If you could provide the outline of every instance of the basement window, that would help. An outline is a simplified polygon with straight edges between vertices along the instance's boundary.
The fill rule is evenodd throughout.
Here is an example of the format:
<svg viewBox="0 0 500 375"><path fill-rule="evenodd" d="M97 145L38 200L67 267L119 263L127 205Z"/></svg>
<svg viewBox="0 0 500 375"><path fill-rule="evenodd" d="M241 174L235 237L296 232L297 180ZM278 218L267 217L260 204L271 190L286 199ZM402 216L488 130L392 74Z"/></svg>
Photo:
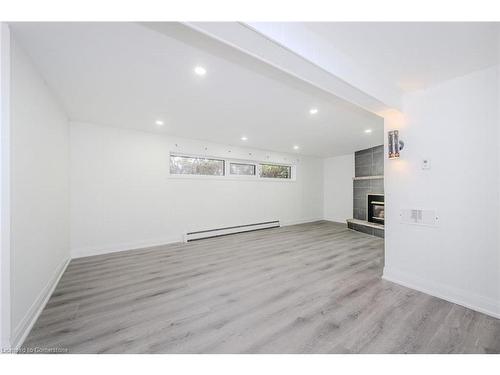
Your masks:
<svg viewBox="0 0 500 375"><path fill-rule="evenodd" d="M256 174L256 165L254 164L238 163L231 162L230 165L230 174L232 175L236 175L255 176Z"/></svg>
<svg viewBox="0 0 500 375"><path fill-rule="evenodd" d="M199 157L180 156L176 155L170 155L170 174L189 175L218 176L224 176L225 166L225 160L214 159Z"/></svg>
<svg viewBox="0 0 500 375"><path fill-rule="evenodd" d="M268 178L287 179L291 179L291 166L274 164L260 164L259 173L260 178Z"/></svg>
<svg viewBox="0 0 500 375"><path fill-rule="evenodd" d="M297 166L270 162L260 162L256 160L232 159L215 156L195 155L170 153L170 163L169 174L171 177L192 178L207 178L248 180L287 181L295 181L296 167Z"/></svg>

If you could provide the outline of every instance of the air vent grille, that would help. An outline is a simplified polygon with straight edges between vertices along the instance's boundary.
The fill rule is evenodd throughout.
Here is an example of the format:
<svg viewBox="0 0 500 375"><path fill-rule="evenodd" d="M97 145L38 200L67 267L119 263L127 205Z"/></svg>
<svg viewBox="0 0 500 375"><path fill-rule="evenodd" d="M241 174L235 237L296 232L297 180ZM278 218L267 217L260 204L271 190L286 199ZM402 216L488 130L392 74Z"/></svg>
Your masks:
<svg viewBox="0 0 500 375"><path fill-rule="evenodd" d="M402 209L400 212L400 218L402 223L407 224L429 226L437 226L438 218L435 210L429 209Z"/></svg>

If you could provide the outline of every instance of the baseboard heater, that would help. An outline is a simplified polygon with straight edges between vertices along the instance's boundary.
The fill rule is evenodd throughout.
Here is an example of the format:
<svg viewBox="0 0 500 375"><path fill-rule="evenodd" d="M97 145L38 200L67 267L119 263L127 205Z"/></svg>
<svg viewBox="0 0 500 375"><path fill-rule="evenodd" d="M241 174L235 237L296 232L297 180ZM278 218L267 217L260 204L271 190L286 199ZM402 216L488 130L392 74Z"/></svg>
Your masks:
<svg viewBox="0 0 500 375"><path fill-rule="evenodd" d="M191 232L187 232L184 238L186 242L228 235L247 232L260 230L280 227L280 223L278 219L274 221L271 221L251 224L241 225L214 229Z"/></svg>

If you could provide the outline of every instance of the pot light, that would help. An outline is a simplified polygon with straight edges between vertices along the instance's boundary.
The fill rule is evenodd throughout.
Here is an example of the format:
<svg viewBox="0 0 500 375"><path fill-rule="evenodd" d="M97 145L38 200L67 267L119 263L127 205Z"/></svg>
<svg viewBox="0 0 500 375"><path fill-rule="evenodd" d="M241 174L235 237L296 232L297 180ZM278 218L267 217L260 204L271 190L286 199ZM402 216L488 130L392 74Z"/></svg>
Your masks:
<svg viewBox="0 0 500 375"><path fill-rule="evenodd" d="M249 139L245 136L242 136L240 139L243 141L247 141Z"/></svg>
<svg viewBox="0 0 500 375"><path fill-rule="evenodd" d="M157 126L162 126L164 125L164 121L160 120L156 120L155 123Z"/></svg>
<svg viewBox="0 0 500 375"><path fill-rule="evenodd" d="M207 72L205 68L201 66L196 66L194 69L194 71L197 75L202 76L204 76L206 73Z"/></svg>
<svg viewBox="0 0 500 375"><path fill-rule="evenodd" d="M313 115L318 113L318 109L316 108L311 108L309 111L310 114Z"/></svg>
<svg viewBox="0 0 500 375"><path fill-rule="evenodd" d="M294 150L298 150L299 148L299 146L298 145L294 145L293 148Z"/></svg>
<svg viewBox="0 0 500 375"><path fill-rule="evenodd" d="M368 133L372 133L372 129L367 129L363 132Z"/></svg>

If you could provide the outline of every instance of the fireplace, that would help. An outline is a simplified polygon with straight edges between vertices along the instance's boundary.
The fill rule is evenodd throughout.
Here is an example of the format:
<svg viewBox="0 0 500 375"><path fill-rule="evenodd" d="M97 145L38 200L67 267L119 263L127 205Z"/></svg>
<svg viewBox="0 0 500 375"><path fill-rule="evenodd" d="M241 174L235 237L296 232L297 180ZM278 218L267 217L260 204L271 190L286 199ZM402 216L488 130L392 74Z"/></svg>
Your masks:
<svg viewBox="0 0 500 375"><path fill-rule="evenodd" d="M367 199L367 221L379 224L384 224L385 210L384 194L368 194Z"/></svg>

